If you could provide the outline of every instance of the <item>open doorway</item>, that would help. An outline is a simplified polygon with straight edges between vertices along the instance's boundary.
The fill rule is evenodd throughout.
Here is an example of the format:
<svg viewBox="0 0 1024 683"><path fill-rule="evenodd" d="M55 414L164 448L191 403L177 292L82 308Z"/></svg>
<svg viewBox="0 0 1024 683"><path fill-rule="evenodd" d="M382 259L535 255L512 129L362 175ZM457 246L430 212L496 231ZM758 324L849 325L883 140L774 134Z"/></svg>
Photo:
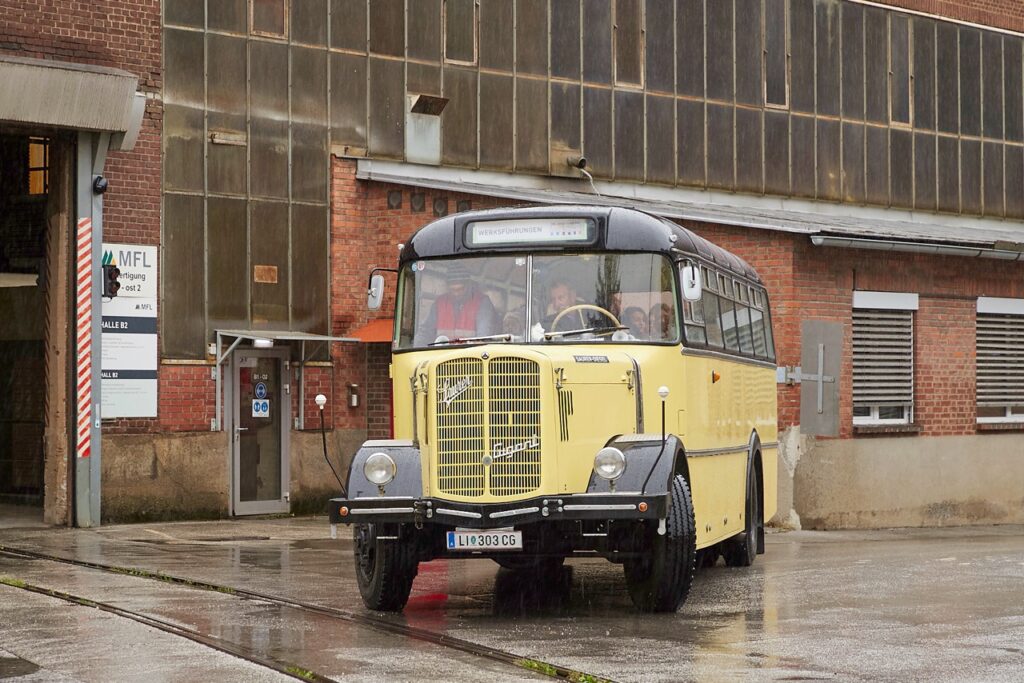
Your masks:
<svg viewBox="0 0 1024 683"><path fill-rule="evenodd" d="M67 173L71 146L59 135L0 129L0 398L0 527L67 523L68 506L68 326L68 208L70 204Z"/></svg>

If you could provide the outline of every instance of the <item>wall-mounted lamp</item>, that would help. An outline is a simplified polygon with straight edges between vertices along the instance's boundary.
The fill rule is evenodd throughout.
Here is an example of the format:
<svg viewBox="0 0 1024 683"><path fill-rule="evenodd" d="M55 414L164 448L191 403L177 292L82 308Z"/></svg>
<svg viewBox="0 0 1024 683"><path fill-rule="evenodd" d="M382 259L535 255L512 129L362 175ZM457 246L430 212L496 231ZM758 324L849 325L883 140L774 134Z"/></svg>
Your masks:
<svg viewBox="0 0 1024 683"><path fill-rule="evenodd" d="M354 408L359 406L358 384L351 383L348 384L349 396L349 403L350 407Z"/></svg>
<svg viewBox="0 0 1024 683"><path fill-rule="evenodd" d="M255 338L252 342L253 347L257 349L266 349L273 348L275 342L271 339L263 338Z"/></svg>

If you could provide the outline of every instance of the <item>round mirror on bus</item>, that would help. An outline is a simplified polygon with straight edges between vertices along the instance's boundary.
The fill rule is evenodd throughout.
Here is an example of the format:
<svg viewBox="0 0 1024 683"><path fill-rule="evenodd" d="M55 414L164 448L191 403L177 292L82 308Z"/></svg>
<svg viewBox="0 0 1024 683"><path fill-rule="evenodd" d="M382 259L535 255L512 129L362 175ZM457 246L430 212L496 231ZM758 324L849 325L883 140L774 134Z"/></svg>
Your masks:
<svg viewBox="0 0 1024 683"><path fill-rule="evenodd" d="M686 264L680 269L682 290L684 300L689 301L698 301L701 299L702 291L699 269L696 265L690 264Z"/></svg>

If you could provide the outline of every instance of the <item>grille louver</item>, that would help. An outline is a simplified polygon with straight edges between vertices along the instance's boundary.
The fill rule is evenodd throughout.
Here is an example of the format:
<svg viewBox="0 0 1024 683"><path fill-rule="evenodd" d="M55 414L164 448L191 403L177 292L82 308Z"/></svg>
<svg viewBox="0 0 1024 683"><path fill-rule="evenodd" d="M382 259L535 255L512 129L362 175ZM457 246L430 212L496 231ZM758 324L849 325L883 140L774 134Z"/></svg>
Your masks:
<svg viewBox="0 0 1024 683"><path fill-rule="evenodd" d="M539 365L534 361L511 357L498 357L485 361L475 358L456 359L442 363L437 368L437 389L433 392L436 418L440 492L469 497L521 495L539 489L541 478L541 418ZM494 462L487 468L483 463L484 455L490 455Z"/></svg>
<svg viewBox="0 0 1024 683"><path fill-rule="evenodd" d="M856 309L853 312L853 401L855 406L912 406L914 389L913 336L913 311Z"/></svg>
<svg viewBox="0 0 1024 683"><path fill-rule="evenodd" d="M1017 316L979 313L977 319L977 405L984 407L1015 407L1024 406L1024 316Z"/></svg>

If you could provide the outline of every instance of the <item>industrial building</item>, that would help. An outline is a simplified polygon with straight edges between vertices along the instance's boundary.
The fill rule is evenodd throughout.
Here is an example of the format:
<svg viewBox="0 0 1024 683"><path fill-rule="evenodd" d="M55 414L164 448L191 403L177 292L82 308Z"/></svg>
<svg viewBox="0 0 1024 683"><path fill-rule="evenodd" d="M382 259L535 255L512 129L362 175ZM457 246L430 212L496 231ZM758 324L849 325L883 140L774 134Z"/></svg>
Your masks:
<svg viewBox="0 0 1024 683"><path fill-rule="evenodd" d="M101 11L65 0L0 1L0 436L0 515L34 513L55 524L317 511L338 486L321 453L321 418L334 467L342 466L365 438L390 434L389 319L365 309L367 277L372 267L393 267L399 245L430 219L467 209L523 203L573 202L629 205L671 218L747 259L762 275L771 296L779 367L780 522L828 529L1024 522L1024 8L1010 0L893 0L284 0L109 0ZM117 296L106 296L114 267L120 272ZM319 392L329 399L322 413L313 400Z"/></svg>

